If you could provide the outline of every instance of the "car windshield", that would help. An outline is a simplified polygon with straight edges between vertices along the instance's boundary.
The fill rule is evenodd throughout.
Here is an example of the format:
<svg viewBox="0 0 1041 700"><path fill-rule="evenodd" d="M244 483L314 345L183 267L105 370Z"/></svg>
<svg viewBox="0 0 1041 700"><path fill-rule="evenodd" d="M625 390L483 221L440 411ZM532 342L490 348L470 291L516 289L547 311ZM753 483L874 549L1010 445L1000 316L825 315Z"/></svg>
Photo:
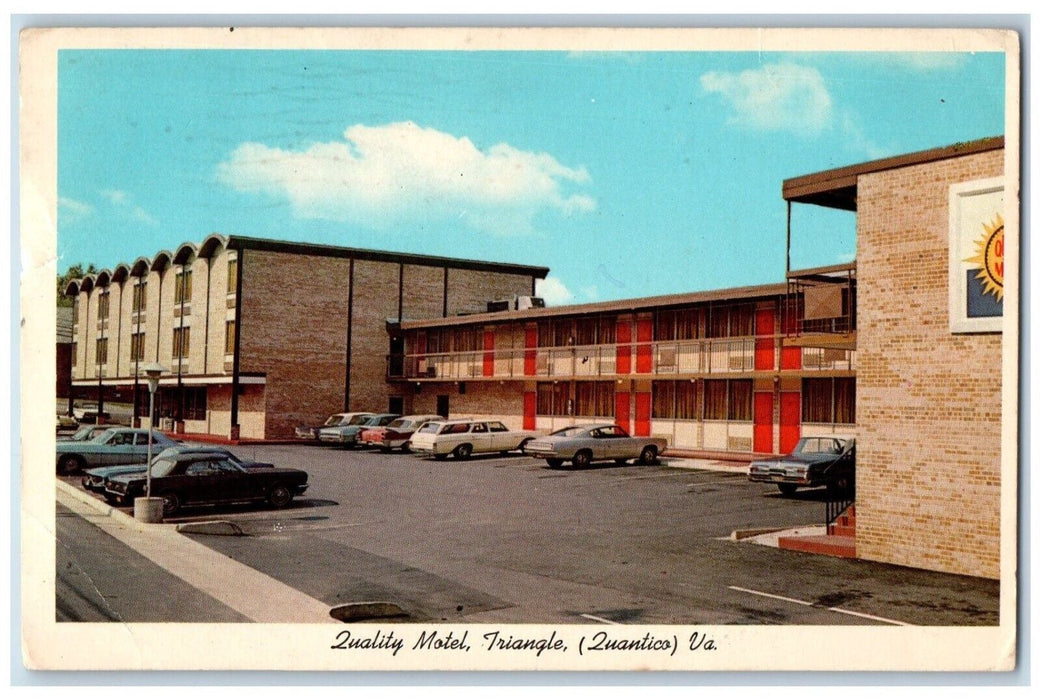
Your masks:
<svg viewBox="0 0 1041 700"><path fill-rule="evenodd" d="M427 423L417 432L422 433L431 433L435 434L439 433L443 425L444 424L438 423Z"/></svg>
<svg viewBox="0 0 1041 700"><path fill-rule="evenodd" d="M399 418L389 423L387 427L391 429L399 428L411 423L411 421L404 420Z"/></svg>
<svg viewBox="0 0 1041 700"><path fill-rule="evenodd" d="M176 461L167 459L155 459L152 464L152 477L161 477L169 475L176 464Z"/></svg>
<svg viewBox="0 0 1041 700"><path fill-rule="evenodd" d="M551 435L566 436L570 437L584 434L589 428L585 426L572 426L560 429L551 433Z"/></svg>
<svg viewBox="0 0 1041 700"><path fill-rule="evenodd" d="M90 442L97 444L104 444L108 443L115 434L115 432L111 430L107 430L91 438Z"/></svg>
<svg viewBox="0 0 1041 700"><path fill-rule="evenodd" d="M71 437L72 440L78 441L82 441L86 440L90 437L91 433L94 429L94 426L90 427L82 428L74 433Z"/></svg>
<svg viewBox="0 0 1041 700"><path fill-rule="evenodd" d="M371 416L365 415L359 415L350 419L346 424L349 425L362 425L366 423L370 420Z"/></svg>
<svg viewBox="0 0 1041 700"><path fill-rule="evenodd" d="M842 452L843 442L834 438L802 438L797 444L792 454L830 454L837 455Z"/></svg>
<svg viewBox="0 0 1041 700"><path fill-rule="evenodd" d="M337 414L337 415L330 416L324 424L324 426L331 426L339 424L343 418L341 415Z"/></svg>

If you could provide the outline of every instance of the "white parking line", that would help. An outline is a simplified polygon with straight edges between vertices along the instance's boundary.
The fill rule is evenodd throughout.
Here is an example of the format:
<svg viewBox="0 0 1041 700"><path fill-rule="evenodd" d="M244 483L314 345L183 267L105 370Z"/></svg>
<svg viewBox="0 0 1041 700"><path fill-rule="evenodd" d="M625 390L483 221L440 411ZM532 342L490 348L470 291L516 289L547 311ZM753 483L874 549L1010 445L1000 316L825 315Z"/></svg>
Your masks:
<svg viewBox="0 0 1041 700"><path fill-rule="evenodd" d="M620 625L621 623L615 621L589 614L580 614L581 617L602 623L616 625Z"/></svg>
<svg viewBox="0 0 1041 700"><path fill-rule="evenodd" d="M812 602L799 600L797 599L735 586L728 586L729 589L763 597L789 602L800 605L811 607L816 605ZM843 609L836 607L828 607L828 611L877 621L899 626L913 626L908 623L863 613Z"/></svg>

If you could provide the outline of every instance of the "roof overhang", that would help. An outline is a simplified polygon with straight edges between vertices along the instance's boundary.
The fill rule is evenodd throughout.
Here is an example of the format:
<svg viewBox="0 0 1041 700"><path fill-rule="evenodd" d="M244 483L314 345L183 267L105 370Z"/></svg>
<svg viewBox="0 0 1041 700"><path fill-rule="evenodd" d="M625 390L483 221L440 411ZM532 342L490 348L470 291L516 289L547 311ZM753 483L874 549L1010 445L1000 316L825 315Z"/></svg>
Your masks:
<svg viewBox="0 0 1041 700"><path fill-rule="evenodd" d="M1004 148L1004 136L996 136L867 162L818 172L785 180L782 186L782 197L789 202L807 203L847 211L857 211L857 181L860 176L887 170L911 166Z"/></svg>

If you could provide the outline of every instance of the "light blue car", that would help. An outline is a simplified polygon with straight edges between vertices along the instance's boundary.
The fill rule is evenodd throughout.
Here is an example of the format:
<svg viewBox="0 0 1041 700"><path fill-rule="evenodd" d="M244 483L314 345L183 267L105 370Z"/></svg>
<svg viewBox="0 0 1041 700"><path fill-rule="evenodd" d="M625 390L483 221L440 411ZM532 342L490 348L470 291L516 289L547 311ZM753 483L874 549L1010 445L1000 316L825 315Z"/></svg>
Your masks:
<svg viewBox="0 0 1041 700"><path fill-rule="evenodd" d="M148 443L148 429L117 428L107 430L87 441L78 441L58 442L56 446L56 457L57 473L65 475L80 472L87 468L114 465L143 464L147 463ZM153 430L153 454L179 443L159 432Z"/></svg>

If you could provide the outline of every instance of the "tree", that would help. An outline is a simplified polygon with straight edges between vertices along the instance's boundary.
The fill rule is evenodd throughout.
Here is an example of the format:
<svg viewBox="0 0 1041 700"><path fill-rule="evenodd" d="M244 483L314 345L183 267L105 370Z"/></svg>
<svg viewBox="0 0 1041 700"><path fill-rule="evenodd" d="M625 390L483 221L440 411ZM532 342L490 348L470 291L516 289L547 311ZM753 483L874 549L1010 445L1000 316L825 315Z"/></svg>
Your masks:
<svg viewBox="0 0 1041 700"><path fill-rule="evenodd" d="M69 268L64 274L57 276L57 306L62 307L69 307L73 306L73 300L64 294L66 288L69 282L73 280L79 279L88 274L93 274L97 272L95 265L91 263L84 269L83 263L77 263Z"/></svg>

